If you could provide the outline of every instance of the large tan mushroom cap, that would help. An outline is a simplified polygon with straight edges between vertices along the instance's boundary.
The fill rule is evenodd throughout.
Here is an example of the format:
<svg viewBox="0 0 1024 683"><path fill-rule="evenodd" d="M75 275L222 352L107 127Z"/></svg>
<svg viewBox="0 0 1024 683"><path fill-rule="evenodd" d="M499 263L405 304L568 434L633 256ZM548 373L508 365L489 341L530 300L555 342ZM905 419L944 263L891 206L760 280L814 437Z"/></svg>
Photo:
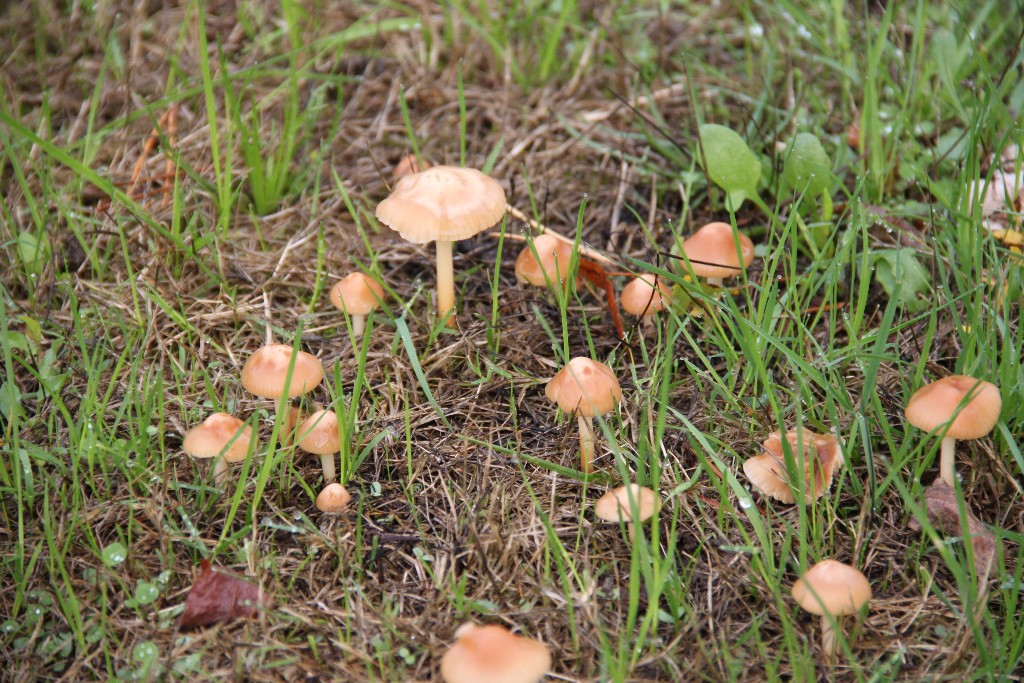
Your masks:
<svg viewBox="0 0 1024 683"><path fill-rule="evenodd" d="M661 498L652 490L634 483L610 491L599 498L595 504L595 514L599 519L610 522L643 522L659 511L661 506ZM636 519L632 518L631 499L637 505L639 515Z"/></svg>
<svg viewBox="0 0 1024 683"><path fill-rule="evenodd" d="M821 498L831 485L835 472L845 463L842 451L837 440L830 435L817 434L804 428L801 433L795 430L788 431L785 436L799 465L800 458L799 446L803 445L804 473L803 483L805 502ZM790 487L781 433L777 431L772 433L762 444L767 453L748 458L743 464L743 470L753 486L760 492L784 503L791 504L796 502L794 494L795 486Z"/></svg>
<svg viewBox="0 0 1024 683"><path fill-rule="evenodd" d="M345 487L338 483L334 482L328 484L316 497L315 504L319 511L336 514L345 510L351 500L351 496Z"/></svg>
<svg viewBox="0 0 1024 683"><path fill-rule="evenodd" d="M335 307L350 315L367 315L378 308L384 296L384 290L380 283L374 279L360 272L354 272L335 283L330 292L330 300Z"/></svg>
<svg viewBox="0 0 1024 683"><path fill-rule="evenodd" d="M871 600L872 592L867 579L860 571L848 565L828 558L813 567L794 583L792 590L793 597L800 607L807 611L820 616L829 615L837 617L856 613Z"/></svg>
<svg viewBox="0 0 1024 683"><path fill-rule="evenodd" d="M340 451L341 445L338 427L338 419L336 413L330 410L319 410L308 417L297 427L295 433L299 439L298 445L302 450L315 455L331 455Z"/></svg>
<svg viewBox="0 0 1024 683"><path fill-rule="evenodd" d="M381 222L395 230L405 239L416 244L434 241L455 241L469 238L500 221L505 212L507 204L502 186L496 181L477 170L446 166L436 166L423 171L405 176L398 181L390 195L377 206L376 215Z"/></svg>
<svg viewBox="0 0 1024 683"><path fill-rule="evenodd" d="M682 249L690 261L695 275L699 277L720 278L728 278L739 274L744 268L752 263L754 256L754 246L751 240L742 233L734 232L730 224L714 222L706 225L683 242ZM736 240L738 240L742 262L737 257Z"/></svg>
<svg viewBox="0 0 1024 683"><path fill-rule="evenodd" d="M633 316L640 317L650 316L663 310L671 300L671 288L662 278L648 274L635 277L622 291L620 295L620 304L625 311Z"/></svg>
<svg viewBox="0 0 1024 683"><path fill-rule="evenodd" d="M515 266L515 274L518 282L526 282L533 286L544 287L549 285L556 285L567 280L572 259L572 245L546 234L541 234L533 240L533 248L536 252L536 257L530 245L526 245L517 258Z"/></svg>
<svg viewBox="0 0 1024 683"><path fill-rule="evenodd" d="M192 429L186 434L182 444L182 450L190 456L201 459L215 458L223 452L223 459L227 462L242 462L248 454L251 440L255 439L255 430L241 420L225 413L213 413L202 424Z"/></svg>
<svg viewBox="0 0 1024 683"><path fill-rule="evenodd" d="M946 438L959 440L980 438L989 433L998 421L1002 403L999 389L994 384L965 375L952 375L926 385L913 394L905 410L906 419L910 424L927 432L937 432L956 415L952 422L942 434Z"/></svg>
<svg viewBox="0 0 1024 683"><path fill-rule="evenodd" d="M549 400L557 403L560 409L567 413L588 417L607 414L613 411L622 397L620 385L613 371L605 364L583 357L575 357L546 384L545 395Z"/></svg>
<svg viewBox="0 0 1024 683"><path fill-rule="evenodd" d="M323 379L323 370L320 360L308 353L299 351L295 361L290 384L285 385L293 352L292 346L281 344L269 344L254 352L247 360L242 370L241 379L244 388L255 395L267 398L278 399L286 395L291 398L307 393L319 385Z"/></svg>
<svg viewBox="0 0 1024 683"><path fill-rule="evenodd" d="M446 683L537 683L551 668L551 655L547 648L541 643L526 637L511 634L507 629L496 625L480 626L467 622L456 631L456 642L441 659L441 676Z"/></svg>

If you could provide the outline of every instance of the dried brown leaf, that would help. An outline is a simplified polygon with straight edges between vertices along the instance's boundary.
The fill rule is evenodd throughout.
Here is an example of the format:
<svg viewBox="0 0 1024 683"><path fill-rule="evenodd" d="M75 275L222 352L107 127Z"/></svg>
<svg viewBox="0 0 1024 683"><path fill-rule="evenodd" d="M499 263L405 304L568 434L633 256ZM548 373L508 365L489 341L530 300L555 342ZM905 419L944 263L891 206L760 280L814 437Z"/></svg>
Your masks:
<svg viewBox="0 0 1024 683"><path fill-rule="evenodd" d="M939 477L925 493L925 506L929 521L938 531L948 535L958 536L963 534L963 526L961 522L959 505L955 490ZM976 573L980 584L987 580L995 556L996 546L996 536L967 508L967 530L972 546ZM913 520L910 526L915 531L920 529L920 524Z"/></svg>
<svg viewBox="0 0 1024 683"><path fill-rule="evenodd" d="M256 616L260 608L269 605L269 600L258 586L231 574L213 568L208 560L201 562L201 571L189 592L179 622L179 628L203 626L239 618L252 618Z"/></svg>

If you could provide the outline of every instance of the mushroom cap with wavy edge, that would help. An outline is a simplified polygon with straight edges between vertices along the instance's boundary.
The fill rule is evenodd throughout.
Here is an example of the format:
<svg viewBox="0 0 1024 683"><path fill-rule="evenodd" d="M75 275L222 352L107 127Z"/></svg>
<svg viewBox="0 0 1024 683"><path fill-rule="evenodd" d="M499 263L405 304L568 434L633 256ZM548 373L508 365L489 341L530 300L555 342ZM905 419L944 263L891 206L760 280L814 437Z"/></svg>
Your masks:
<svg viewBox="0 0 1024 683"><path fill-rule="evenodd" d="M305 419L296 429L295 433L299 439L298 445L302 450L315 455L331 455L340 451L341 447L337 416L335 412L330 410L318 410Z"/></svg>
<svg viewBox="0 0 1024 683"><path fill-rule="evenodd" d="M467 622L456 631L456 641L441 659L441 676L446 683L536 683L551 669L551 655L546 646L539 642L523 636L514 635L505 628L497 625L478 626Z"/></svg>
<svg viewBox="0 0 1024 683"><path fill-rule="evenodd" d="M622 289L619 301L623 309L628 313L637 317L647 317L663 310L667 304L671 302L671 289L664 279L649 274L645 274L636 277Z"/></svg>
<svg viewBox="0 0 1024 683"><path fill-rule="evenodd" d="M946 438L960 440L981 438L990 432L998 421L1002 403L998 387L992 383L964 375L951 375L921 387L910 399L905 410L906 419L912 425L927 432L939 432ZM946 429L942 430L954 415L956 416Z"/></svg>
<svg viewBox="0 0 1024 683"><path fill-rule="evenodd" d="M233 463L244 461L248 453L251 440L256 437L254 428L241 420L225 413L213 413L203 423L187 432L182 444L182 450L190 456L201 459L215 458L223 452L224 461ZM237 432L241 432L233 442L228 445Z"/></svg>
<svg viewBox="0 0 1024 683"><path fill-rule="evenodd" d="M585 417L591 417L611 413L622 398L621 388L615 374L607 365L585 357L575 357L546 384L545 395L549 400L557 403L560 409L567 413Z"/></svg>
<svg viewBox="0 0 1024 683"><path fill-rule="evenodd" d="M290 383L285 385L293 352L292 346L281 344L268 344L255 352L248 358L241 371L241 380L244 388L252 394L267 398L278 399L286 395L289 399L302 395L316 388L322 382L324 375L322 365L318 359L309 353L299 351L295 360Z"/></svg>
<svg viewBox="0 0 1024 683"><path fill-rule="evenodd" d="M572 259L573 246L547 234L542 234L533 239L533 248L536 252L536 256L528 243L516 258L515 273L518 282L526 282L533 286L544 287L549 283L556 284L567 280Z"/></svg>
<svg viewBox="0 0 1024 683"><path fill-rule="evenodd" d="M396 184L390 195L378 204L376 214L378 220L395 230L406 240L415 243L425 243L437 240L451 242L469 238L499 222L505 213L507 204L502 186L496 181L478 170L446 166L436 166L420 172L404 176Z"/></svg>
<svg viewBox="0 0 1024 683"><path fill-rule="evenodd" d="M793 584L792 591L793 598L801 608L813 614L821 616L828 615L836 617L857 613L864 605L870 602L872 591L867 579L861 572L850 566L835 560L827 559L815 565Z"/></svg>
<svg viewBox="0 0 1024 683"><path fill-rule="evenodd" d="M634 483L611 490L603 495L595 502L595 513L598 518L604 521L613 522L623 521L628 522L644 522L659 511L661 506L661 499L653 490ZM639 517L634 520L632 516L631 498L638 507Z"/></svg>
<svg viewBox="0 0 1024 683"><path fill-rule="evenodd" d="M789 430L785 436L793 451L794 456L799 464L798 442L804 446L804 493L806 503L820 498L830 487L835 473L844 463L844 457L838 441L830 435L819 434L803 428L803 436L796 430ZM785 461L781 432L775 431L762 444L767 453L748 458L743 464L743 470L753 486L762 493L787 504L795 503L794 487L790 486ZM808 476L812 467L815 474L813 478Z"/></svg>
<svg viewBox="0 0 1024 683"><path fill-rule="evenodd" d="M751 240L743 234L734 231L731 225L721 222L713 222L704 226L682 243L682 250L690 261L695 275L699 277L720 278L727 278L735 276L752 263L754 256L754 246ZM736 242L738 238L742 263L737 258Z"/></svg>
<svg viewBox="0 0 1024 683"><path fill-rule="evenodd" d="M336 514L345 510L351 500L351 496L345 487L338 483L333 482L326 485L324 489L316 496L315 503L317 509L323 512Z"/></svg>
<svg viewBox="0 0 1024 683"><path fill-rule="evenodd" d="M332 304L340 310L350 315L366 316L379 307L384 295L383 287L375 279L360 272L353 272L336 283L330 291L330 299Z"/></svg>

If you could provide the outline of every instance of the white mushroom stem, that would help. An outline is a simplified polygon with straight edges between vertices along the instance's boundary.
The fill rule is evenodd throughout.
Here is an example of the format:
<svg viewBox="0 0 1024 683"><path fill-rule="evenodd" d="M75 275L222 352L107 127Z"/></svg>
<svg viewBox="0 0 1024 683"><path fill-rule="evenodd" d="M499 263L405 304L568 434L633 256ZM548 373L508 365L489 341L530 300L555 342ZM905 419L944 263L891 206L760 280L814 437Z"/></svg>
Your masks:
<svg viewBox="0 0 1024 683"><path fill-rule="evenodd" d="M336 471L334 458L334 454L322 454L320 457L325 484L332 482L336 479Z"/></svg>
<svg viewBox="0 0 1024 683"><path fill-rule="evenodd" d="M578 420L580 439L581 461L581 472L588 473L592 471L592 462L594 457L595 443L595 437L593 429L592 418L579 415Z"/></svg>
<svg viewBox="0 0 1024 683"><path fill-rule="evenodd" d="M213 468L213 475L215 484L219 487L223 486L227 482L229 471L229 465L223 455L215 457Z"/></svg>
<svg viewBox="0 0 1024 683"><path fill-rule="evenodd" d="M437 311L440 319L448 318L448 327L455 327L455 319L454 315L455 299L453 257L453 241L436 240L437 298Z"/></svg>
<svg viewBox="0 0 1024 683"><path fill-rule="evenodd" d="M357 341L362 339L365 328L366 315L352 315L351 318L354 337Z"/></svg>
<svg viewBox="0 0 1024 683"><path fill-rule="evenodd" d="M940 466L940 476L950 487L954 487L955 470L954 469L954 456L956 439L947 437L941 441Z"/></svg>
<svg viewBox="0 0 1024 683"><path fill-rule="evenodd" d="M711 286L720 287L718 288L724 287L724 279L720 277L707 277L707 284Z"/></svg>
<svg viewBox="0 0 1024 683"><path fill-rule="evenodd" d="M821 616L822 638L822 645L824 658L827 663L834 661L838 644L835 631L832 626L832 617L826 614Z"/></svg>

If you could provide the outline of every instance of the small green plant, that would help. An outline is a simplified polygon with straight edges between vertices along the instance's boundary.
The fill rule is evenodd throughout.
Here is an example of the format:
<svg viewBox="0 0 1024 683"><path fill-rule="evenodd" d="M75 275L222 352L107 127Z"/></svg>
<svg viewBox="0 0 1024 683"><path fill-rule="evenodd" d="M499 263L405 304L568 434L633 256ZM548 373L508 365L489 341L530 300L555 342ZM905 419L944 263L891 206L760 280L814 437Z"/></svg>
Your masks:
<svg viewBox="0 0 1024 683"><path fill-rule="evenodd" d="M709 179L726 192L726 206L731 211L737 211L747 198L762 207L757 188L761 176L761 162L740 135L727 127L716 124L704 124L700 126L700 152L698 158L704 166Z"/></svg>

